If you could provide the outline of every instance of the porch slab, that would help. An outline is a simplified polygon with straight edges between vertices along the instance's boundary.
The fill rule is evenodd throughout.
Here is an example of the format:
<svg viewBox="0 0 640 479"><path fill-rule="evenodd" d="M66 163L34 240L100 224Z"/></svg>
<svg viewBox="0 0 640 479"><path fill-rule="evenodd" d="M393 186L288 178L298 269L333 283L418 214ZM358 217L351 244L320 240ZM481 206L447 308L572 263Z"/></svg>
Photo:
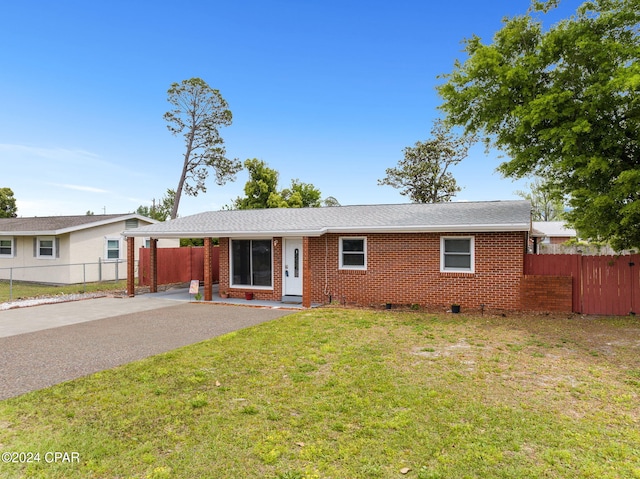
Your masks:
<svg viewBox="0 0 640 479"><path fill-rule="evenodd" d="M218 294L218 285L214 285L213 290L212 301L206 301L207 304L223 304L247 306L280 309L308 309L303 307L301 303L286 302L284 296L282 301L270 301L254 299L249 300L238 298L220 298ZM169 290L153 293L147 293L146 296L182 302L195 302L194 295L189 293L189 288L170 288ZM313 308L321 306L321 304L314 303L310 306ZM199 301L205 303L205 300Z"/></svg>

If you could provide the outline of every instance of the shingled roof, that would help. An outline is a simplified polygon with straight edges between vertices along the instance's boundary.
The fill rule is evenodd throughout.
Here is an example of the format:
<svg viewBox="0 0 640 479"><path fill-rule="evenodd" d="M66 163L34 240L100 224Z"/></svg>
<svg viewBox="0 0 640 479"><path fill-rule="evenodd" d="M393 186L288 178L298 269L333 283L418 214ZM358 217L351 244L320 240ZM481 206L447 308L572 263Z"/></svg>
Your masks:
<svg viewBox="0 0 640 479"><path fill-rule="evenodd" d="M91 215L32 217L10 218L0 218L0 235L7 234L18 236L49 235L57 235L120 221L124 221L135 218L151 222L156 221L140 215L128 213L128 214Z"/></svg>
<svg viewBox="0 0 640 479"><path fill-rule="evenodd" d="M162 238L187 237L191 238L214 237L228 237L319 236L326 233L427 232L529 231L531 226L531 204L527 201L491 201L487 202L465 202L430 204L409 204L369 205L311 208L288 208L249 210L230 210L206 212L125 231L123 235Z"/></svg>

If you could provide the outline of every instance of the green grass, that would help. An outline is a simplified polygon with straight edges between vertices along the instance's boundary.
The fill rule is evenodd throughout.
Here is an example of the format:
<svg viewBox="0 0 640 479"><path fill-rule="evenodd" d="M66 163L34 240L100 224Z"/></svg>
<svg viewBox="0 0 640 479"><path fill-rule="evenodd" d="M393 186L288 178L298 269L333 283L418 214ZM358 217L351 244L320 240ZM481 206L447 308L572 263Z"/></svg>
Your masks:
<svg viewBox="0 0 640 479"><path fill-rule="evenodd" d="M43 296L51 296L61 294L71 294L87 292L122 290L126 290L126 280L118 281L107 281L83 284L63 285L52 285L14 281L11 288L13 300ZM10 301L10 285L8 280L0 280L0 302L5 302Z"/></svg>
<svg viewBox="0 0 640 479"><path fill-rule="evenodd" d="M280 479L325 478L640 478L640 356L638 352L640 324L632 318L600 319L529 317L498 318L332 309L299 312L281 319L16 398L0 402L0 451L54 451L79 452L80 463L0 464L1 478L257 478Z"/></svg>

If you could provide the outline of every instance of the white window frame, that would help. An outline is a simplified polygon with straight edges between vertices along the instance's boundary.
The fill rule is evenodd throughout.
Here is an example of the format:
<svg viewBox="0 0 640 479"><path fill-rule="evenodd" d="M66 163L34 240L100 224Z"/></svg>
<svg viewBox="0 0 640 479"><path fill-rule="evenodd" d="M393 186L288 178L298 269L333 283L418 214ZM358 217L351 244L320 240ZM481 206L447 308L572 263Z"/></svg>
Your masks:
<svg viewBox="0 0 640 479"><path fill-rule="evenodd" d="M53 236L40 236L36 238L36 259L56 260L56 238ZM51 249L53 253L50 255L41 255L41 241L51 241L52 243Z"/></svg>
<svg viewBox="0 0 640 479"><path fill-rule="evenodd" d="M367 262L368 258L367 249L367 237L357 236L359 237L345 236L339 238L339 270L367 270ZM344 258L343 253L343 240L363 240L363 247L364 265L345 265L343 261ZM357 254L357 252L349 252L346 254Z"/></svg>
<svg viewBox="0 0 640 479"><path fill-rule="evenodd" d="M464 273L475 273L475 236L442 236L440 239L440 272L445 273L451 272ZM461 255L470 256L470 268L461 268L445 267L445 255ZM470 244L470 251L467 253L457 253L455 252L445 253L445 244L446 240L469 240Z"/></svg>
<svg viewBox="0 0 640 479"><path fill-rule="evenodd" d="M0 258L11 258L15 257L15 238L13 237L0 237L0 241L4 242L5 241L9 241L10 243L10 252L11 253L7 254L0 253Z"/></svg>
<svg viewBox="0 0 640 479"><path fill-rule="evenodd" d="M104 261L109 261L113 262L118 261L122 258L122 237L105 237L105 244ZM109 241L118 241L118 258L110 258L109 255L110 248L109 247Z"/></svg>

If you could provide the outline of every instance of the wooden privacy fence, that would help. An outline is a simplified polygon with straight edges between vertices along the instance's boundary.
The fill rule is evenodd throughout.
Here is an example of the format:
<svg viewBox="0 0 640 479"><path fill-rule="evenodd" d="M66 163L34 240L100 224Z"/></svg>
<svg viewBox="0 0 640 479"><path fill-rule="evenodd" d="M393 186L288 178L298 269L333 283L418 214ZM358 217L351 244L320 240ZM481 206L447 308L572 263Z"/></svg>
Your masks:
<svg viewBox="0 0 640 479"><path fill-rule="evenodd" d="M204 281L204 247L181 247L177 248L157 248L157 284L166 284L187 282L193 280ZM140 248L138 277L139 285L150 285L150 248ZM214 246L211 253L212 261L212 278L214 283L219 282L219 248Z"/></svg>
<svg viewBox="0 0 640 479"><path fill-rule="evenodd" d="M618 315L636 314L640 305L640 253L631 255L615 256L550 255L526 255L524 275L546 275L571 277L573 289L572 305L573 311L585 314Z"/></svg>

